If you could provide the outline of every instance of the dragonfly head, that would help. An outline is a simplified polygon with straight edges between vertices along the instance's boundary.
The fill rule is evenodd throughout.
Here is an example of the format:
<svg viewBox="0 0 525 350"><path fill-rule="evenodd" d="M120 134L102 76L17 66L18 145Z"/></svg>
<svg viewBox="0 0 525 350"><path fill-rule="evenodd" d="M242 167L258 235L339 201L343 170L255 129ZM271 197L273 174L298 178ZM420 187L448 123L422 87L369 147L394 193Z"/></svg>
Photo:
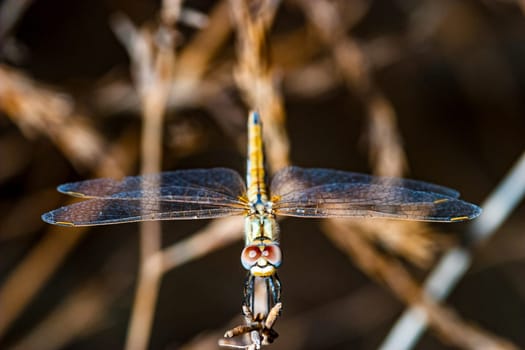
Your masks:
<svg viewBox="0 0 525 350"><path fill-rule="evenodd" d="M241 261L244 268L249 271L253 276L262 277L270 276L275 274L282 261L282 254L279 245L273 241L267 240L261 240L260 243L249 245L244 248L241 254Z"/></svg>

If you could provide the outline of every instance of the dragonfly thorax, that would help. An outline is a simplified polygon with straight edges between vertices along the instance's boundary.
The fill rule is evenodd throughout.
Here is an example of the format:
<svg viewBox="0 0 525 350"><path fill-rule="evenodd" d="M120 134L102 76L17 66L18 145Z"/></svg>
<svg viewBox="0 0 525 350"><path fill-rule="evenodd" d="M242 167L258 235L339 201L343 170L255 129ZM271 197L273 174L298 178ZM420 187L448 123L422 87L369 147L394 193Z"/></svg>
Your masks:
<svg viewBox="0 0 525 350"><path fill-rule="evenodd" d="M264 199L261 194L257 194L257 195L256 199L251 202L250 203L250 210L249 214L252 215L273 215L272 202L267 200L265 196Z"/></svg>
<svg viewBox="0 0 525 350"><path fill-rule="evenodd" d="M261 241L268 240L278 242L279 238L279 228L277 223L273 214L269 214L265 212L262 214L257 213L250 215L245 218L245 245L247 246Z"/></svg>

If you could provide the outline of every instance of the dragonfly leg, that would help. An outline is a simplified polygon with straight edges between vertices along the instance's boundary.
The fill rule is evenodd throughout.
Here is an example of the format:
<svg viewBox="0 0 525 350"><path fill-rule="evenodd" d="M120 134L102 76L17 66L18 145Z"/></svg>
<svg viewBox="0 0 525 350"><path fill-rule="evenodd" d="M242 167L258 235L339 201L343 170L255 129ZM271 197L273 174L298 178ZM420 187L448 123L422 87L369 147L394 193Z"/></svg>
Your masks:
<svg viewBox="0 0 525 350"><path fill-rule="evenodd" d="M272 328L281 313L282 305L280 301L281 293L281 284L277 275L268 276L258 280L263 283L262 287L266 289L267 305L267 311L260 313L255 313L255 309L256 277L249 273L244 282L242 312L245 319L245 324L233 328L225 333L223 339L219 341L219 346L224 347L250 349L260 349L262 345L269 345L278 337L278 333ZM229 339L244 335L250 334L251 343L242 345L235 343L230 343Z"/></svg>
<svg viewBox="0 0 525 350"><path fill-rule="evenodd" d="M248 316L247 315L245 311L245 307L249 309L251 313L253 311L255 292L254 293L255 285L255 278L252 274L248 274L245 281L244 285L243 294L243 312L244 316Z"/></svg>
<svg viewBox="0 0 525 350"><path fill-rule="evenodd" d="M277 274L275 274L267 278L268 292L269 297L271 296L272 299L270 304L269 305L273 306L279 303L280 303L281 295L281 283L279 278Z"/></svg>
<svg viewBox="0 0 525 350"><path fill-rule="evenodd" d="M267 293L267 309L269 312L270 309L281 301L281 283L279 278L276 273L272 276L264 277L264 282L266 286ZM250 310L252 314L255 313L254 307L255 299L255 277L249 273L245 281L244 285L243 294L243 310L245 307ZM247 316L246 312L242 313Z"/></svg>
<svg viewBox="0 0 525 350"><path fill-rule="evenodd" d="M274 274L274 275L267 277L266 278L266 285L268 297L268 310L272 307L276 305L281 302L281 281L277 275L278 274ZM280 316L280 311L279 314Z"/></svg>
<svg viewBox="0 0 525 350"><path fill-rule="evenodd" d="M259 349L263 346L271 344L279 335L273 328L274 325L281 312L282 304L278 303L270 309L269 313L265 317L261 314L254 316L246 306L244 311L246 320L246 324L235 327L229 330L224 334L224 338L219 341L219 345L222 347L236 348L251 349L249 350ZM251 343L241 345L237 343L230 343L228 339L244 335L250 333L250 337Z"/></svg>
<svg viewBox="0 0 525 350"><path fill-rule="evenodd" d="M261 345L268 345L272 343L279 336L277 332L273 329L273 327L278 317L280 316L282 307L282 303L279 302L272 307L269 312L265 320L261 324L261 328L259 332L262 337Z"/></svg>

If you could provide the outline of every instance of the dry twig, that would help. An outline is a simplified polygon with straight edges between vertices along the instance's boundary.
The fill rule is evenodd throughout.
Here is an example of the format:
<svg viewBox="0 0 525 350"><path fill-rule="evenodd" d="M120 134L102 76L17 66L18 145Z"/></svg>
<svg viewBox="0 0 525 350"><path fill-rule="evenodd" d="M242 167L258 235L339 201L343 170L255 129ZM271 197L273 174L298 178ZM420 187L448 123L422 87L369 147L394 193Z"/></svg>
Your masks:
<svg viewBox="0 0 525 350"><path fill-rule="evenodd" d="M346 32L354 22L347 23L343 19L343 11L337 7L338 2L320 1L313 3L302 0L297 0L310 21L314 26L321 39L328 47L334 61L349 89L358 95L365 105L369 122L368 138L369 144L369 159L376 174L386 176L401 176L407 167L406 158L402 145L400 134L397 129L395 112L390 102L375 84L373 79L368 57L362 46L354 39L348 36ZM360 226L362 231L370 234L371 238L380 240L384 245L422 267L432 262L437 245L432 243L435 236L427 230L422 230L422 225L414 222L405 222L388 224L395 234L384 228L384 221L377 221L371 220L355 222L353 226Z"/></svg>
<svg viewBox="0 0 525 350"><path fill-rule="evenodd" d="M320 37L329 48L336 64L342 74L350 89L358 95L365 104L369 121L370 160L375 166L376 174L383 175L401 174L406 167L406 159L401 145L400 136L396 126L396 119L395 112L390 102L374 84L365 54L358 42L346 35L347 25L342 19L341 12L336 6L336 2L322 1L311 2L303 0L297 0L309 19L315 27Z"/></svg>
<svg viewBox="0 0 525 350"><path fill-rule="evenodd" d="M306 345L310 348L325 348L337 344L343 339L348 339L349 335L358 335L367 333L375 327L391 318L399 309L386 295L382 289L369 285L359 289L344 297L327 303L315 308L293 315L281 320L279 324L280 336L278 342L273 346L279 349L296 350L304 349ZM182 346L180 350L199 350L216 348L216 340L222 332L218 330L209 333L201 334ZM329 329L324 328L320 331L320 325L329 325ZM316 334L312 338L312 332ZM359 317L352 316L357 314Z"/></svg>
<svg viewBox="0 0 525 350"><path fill-rule="evenodd" d="M167 103L169 109L175 109L186 106L199 106L216 93L216 82L201 80L209 68L210 62L217 52L223 46L231 31L231 26L228 20L228 2L225 0L218 3L209 15L206 26L202 28L182 50L174 63L171 84ZM113 113L125 111L137 111L141 108L136 89L127 82L112 79L96 90L94 96L95 105L102 113Z"/></svg>
<svg viewBox="0 0 525 350"><path fill-rule="evenodd" d="M79 337L84 336L90 332L99 328L107 320L108 310L117 297L131 284L133 277L129 264L131 250L129 244L126 244L107 260L101 272L67 295L55 309L29 333L13 346L13 350L35 349L44 350L52 350L64 348Z"/></svg>
<svg viewBox="0 0 525 350"><path fill-rule="evenodd" d="M249 9L247 3L242 0L230 0L238 37L238 61L234 72L236 82L250 108L259 111L265 127L263 131L270 170L274 172L288 165L289 145L284 126L284 120L285 116L282 98L278 89L276 76L269 62L266 44L268 30L272 23L279 1L267 1L255 2L253 8Z"/></svg>
<svg viewBox="0 0 525 350"><path fill-rule="evenodd" d="M360 237L359 233L349 230L345 220L332 219L325 221L324 230L335 243L351 256L356 264L369 275L387 285L400 299L424 313L428 319L430 324L440 335L445 341L461 348L468 349L518 349L513 344L507 341L480 329L465 322L451 310L439 305L428 296L424 292L417 282L413 280L400 263L394 260L376 252Z"/></svg>
<svg viewBox="0 0 525 350"><path fill-rule="evenodd" d="M13 120L28 139L39 134L44 135L54 142L57 146L72 163L81 170L97 168L100 164L100 155L105 153L107 146L102 138L89 123L87 118L77 113L71 97L41 86L19 72L5 65L0 65L0 109ZM121 175L118 165L110 159L105 160L108 173Z"/></svg>
<svg viewBox="0 0 525 350"><path fill-rule="evenodd" d="M132 61L132 70L135 79L135 83L141 103L144 122L141 144L141 174L158 173L161 169L162 125L171 86L174 63L174 34L171 27L178 18L180 11L181 1L165 1L161 14L162 22L154 32L144 28L140 30L135 29L132 23L123 16L116 18L113 25L115 31L127 49ZM141 222L141 262L138 282L126 344L126 349L146 349L149 341L155 307L162 274L162 262L160 258L161 240L161 222Z"/></svg>
<svg viewBox="0 0 525 350"><path fill-rule="evenodd" d="M99 134L84 120L80 120L72 114L74 107L70 99L63 95L39 86L24 75L5 66L0 66L0 79L4 83L0 87L0 108L23 130L29 135L41 133L53 140L71 162L81 168L92 168L97 176L120 177L125 173L120 169L129 167L129 161L122 159L122 144L118 143L108 152ZM43 239L29 252L21 263L13 270L0 288L0 304L2 308L0 315L0 338L35 296L73 248L77 245L86 229L82 228L73 231L54 226L49 228ZM80 139L72 138L72 131L79 134ZM87 144L76 144L80 141Z"/></svg>
<svg viewBox="0 0 525 350"><path fill-rule="evenodd" d="M493 235L522 199L525 193L525 152L506 177L482 205L484 212L482 216L473 222L468 232L468 237L472 245L480 244ZM454 286L467 271L471 262L471 254L467 248L456 247L446 253L432 272L425 283L425 292L437 300L442 300L446 298ZM390 349L411 349L424 330L428 319L428 315L421 315L417 308L412 307L403 314L391 331L381 348L385 350ZM399 340L400 336L404 339Z"/></svg>

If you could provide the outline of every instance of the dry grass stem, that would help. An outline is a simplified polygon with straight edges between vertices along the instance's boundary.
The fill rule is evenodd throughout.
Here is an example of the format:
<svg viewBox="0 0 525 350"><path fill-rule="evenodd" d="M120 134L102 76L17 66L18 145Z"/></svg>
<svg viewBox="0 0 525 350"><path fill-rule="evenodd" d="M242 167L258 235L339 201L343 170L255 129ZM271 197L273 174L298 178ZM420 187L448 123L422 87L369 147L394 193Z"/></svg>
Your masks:
<svg viewBox="0 0 525 350"><path fill-rule="evenodd" d="M97 330L108 321L108 310L117 297L122 294L131 283L133 278L133 274L129 267L130 253L130 247L126 244L112 255L105 265L97 275L72 292L45 318L29 333L10 349L17 350L33 349L48 350L64 348L80 337Z"/></svg>
<svg viewBox="0 0 525 350"><path fill-rule="evenodd" d="M265 314L253 314L251 310L246 306L243 307L243 312L246 319L246 324L237 326L229 330L224 335L224 339L219 340L219 345L222 347L231 348L254 349L259 349L265 345L270 345L279 335L272 329L281 312L282 307L282 303L277 303ZM250 335L251 343L243 345L229 342L229 339L240 336L249 335Z"/></svg>
<svg viewBox="0 0 525 350"><path fill-rule="evenodd" d="M61 227L51 226L47 231L43 238L25 257L9 275L0 288L0 305L2 305L2 312L0 316L0 338L4 335L13 322L27 306L42 288L70 252L76 246L87 230L86 228L79 228L74 231ZM121 177L131 166L132 162L125 157L133 158L132 152L122 152L122 149L129 149L129 135L125 134L123 138L117 141L116 145L107 150L97 149L99 152L94 170L95 176L106 177ZM32 84L28 86L28 79L17 75L28 89L23 89L24 94L16 98L28 98L23 102L32 108L36 106L36 111L41 113L40 118L53 118L53 111L57 112L56 108L47 110L41 104L46 97L50 97L54 94L40 88L35 92ZM53 122L53 128L45 127L41 131L38 126L42 120L34 122L32 118L26 119L26 113L14 113L20 109L14 109L12 117L20 118L22 123L52 138L53 136L46 131L53 129L54 133L66 136L69 123ZM75 156L76 148L67 147L62 148L66 157L72 157L72 163L74 159L80 167L87 168L94 166L93 157L84 157L82 152ZM90 128L85 128L83 133L90 135L88 139L95 140L100 139L99 135ZM58 98L57 104L62 107L65 102ZM19 90L10 90L15 93ZM73 120L71 124L76 125ZM32 115L36 117L40 115Z"/></svg>
<svg viewBox="0 0 525 350"><path fill-rule="evenodd" d="M234 74L237 85L241 91L250 109L258 110L265 126L263 132L266 145L266 153L270 171L273 172L289 165L289 143L284 125L285 117L282 98L277 85L278 81L268 60L267 36L267 32L272 23L279 1L268 1L254 2L253 7L249 9L247 3L242 0L231 0L231 6L237 33L238 59Z"/></svg>
<svg viewBox="0 0 525 350"><path fill-rule="evenodd" d="M88 119L77 114L72 99L66 95L41 86L30 79L23 74L5 65L0 65L0 109L13 120L29 139L37 134L43 134L53 141L57 146L72 163L81 170L97 168L100 159L100 155L105 153L107 146L101 137L88 122ZM108 159L105 166L113 168L106 171L113 174L121 174L118 165Z"/></svg>
<svg viewBox="0 0 525 350"><path fill-rule="evenodd" d="M429 297L425 293L419 285L406 271L399 262L375 251L355 232L349 230L345 220L325 220L324 228L327 235L352 258L357 265L371 277L385 284L404 302L420 309L428 320L430 325L446 342L463 349L518 349L510 342L500 338L465 322L454 312L438 304Z"/></svg>
<svg viewBox="0 0 525 350"><path fill-rule="evenodd" d="M211 60L223 45L231 33L231 25L228 19L229 5L227 0L221 0L215 5L208 17L207 24L198 32L195 35L185 48L180 52L175 66L174 79L175 84L179 84L182 82L190 82L193 86L200 80L209 68ZM177 88L171 94L176 97Z"/></svg>
<svg viewBox="0 0 525 350"><path fill-rule="evenodd" d="M9 275L0 288L0 303L2 310L0 317L0 338L6 333L8 329L20 314L34 298L51 276L63 262L66 257L77 244L87 229L80 229L73 233L69 230L61 227L50 227L43 238L36 247L32 249Z"/></svg>
<svg viewBox="0 0 525 350"><path fill-rule="evenodd" d="M332 57L323 56L316 58L322 51L322 42L314 40L311 45L303 45L309 38L307 32L299 30L293 33L276 38L272 46L272 61L286 69L283 82L283 89L287 94L305 98L313 98L335 89L344 81ZM403 55L401 38L395 37L382 37L362 44L361 48L364 52L367 62L370 71L385 68L399 61ZM298 47L293 53L288 53L290 47Z"/></svg>
<svg viewBox="0 0 525 350"><path fill-rule="evenodd" d="M406 167L406 158L401 145L401 139L397 129L395 112L390 102L376 86L373 81L365 53L357 41L346 35L347 26L342 19L336 2L322 1L311 2L303 0L298 0L303 10L316 29L324 43L329 46L334 60L342 74L350 89L362 99L366 106L369 125L370 159L378 175L393 176L401 174Z"/></svg>
<svg viewBox="0 0 525 350"><path fill-rule="evenodd" d="M407 166L406 157L403 149L400 135L397 128L395 111L389 101L374 83L367 53L357 41L346 34L349 24L343 20L344 11L337 6L339 2L318 1L314 4L307 1L298 1L308 18L316 29L321 39L329 48L335 63L342 75L350 90L357 94L365 104L368 118L368 126L369 158L375 173L384 176L402 176ZM428 265L433 259L436 245L432 244L432 240L436 235L427 234L428 230L421 230L421 224L410 222L393 223L389 226L390 230L385 228L382 221L378 222L368 221L358 221L353 224L356 228L361 227L360 231L371 234L372 238L377 239L390 248L420 266Z"/></svg>
<svg viewBox="0 0 525 350"><path fill-rule="evenodd" d="M41 344L43 339L47 339L46 344L51 349L59 348L58 344L64 346L97 325L104 321L105 311L124 288L131 284L131 275L124 274L120 271L116 271L122 259L118 252L108 263L101 276L96 277L74 292L45 319L27 336L14 347L20 349L33 348L31 344ZM211 252L241 239L244 226L244 221L237 217L233 217L213 221L204 229L195 233L187 239L165 248L162 252L163 273L203 256ZM64 328L63 324L71 324L76 326ZM49 236L62 239L63 235L55 235ZM147 260L159 259L161 254L157 254L154 258ZM217 335L213 340L214 347L217 343ZM153 273L157 272L156 267L152 266ZM71 323L72 316L77 318ZM38 274L42 271L38 270L34 272Z"/></svg>
<svg viewBox="0 0 525 350"><path fill-rule="evenodd" d="M188 238L163 249L163 271L166 272L192 260L197 259L230 244L239 240L243 237L244 227L244 221L238 217L232 217L230 218L218 219L214 220L205 228L195 233Z"/></svg>
<svg viewBox="0 0 525 350"><path fill-rule="evenodd" d="M227 15L229 10L227 1L222 1L217 4L209 15L206 26L194 35L189 43L182 49L174 63L173 71L167 104L167 108L171 109L199 105L208 99L216 90L211 81L207 83L201 80L209 67L210 62L219 49L223 46L231 32L231 25ZM101 83L101 87L96 91L94 96L95 106L104 113L113 113L125 111L137 111L142 108L138 98L136 89L126 81L112 79L105 83ZM120 34L128 47L132 44L127 36L126 32L133 32L134 28L129 28L129 23L121 23L124 33ZM117 25L117 33L120 31Z"/></svg>
<svg viewBox="0 0 525 350"><path fill-rule="evenodd" d="M385 297L385 292L374 286L369 285L359 289L344 297L309 310L280 320L279 325L280 336L273 346L278 349L297 350L304 349L307 344L309 348L320 348L335 345L342 339L346 339L349 335L365 333L394 316L399 310L398 306L393 303L390 298ZM221 334L220 329L212 332L201 334L182 346L180 350L193 350L216 349L216 340ZM317 332L318 337L311 338L312 330L316 330L322 324L330 325L329 329L322 332ZM238 343L234 343L232 338L232 345L245 346ZM354 318L353 315L361 315Z"/></svg>
<svg viewBox="0 0 525 350"><path fill-rule="evenodd" d="M507 218L517 205L522 200L525 193L525 154L524 152L504 179L482 205L485 213L478 220L471 224L468 234L471 245L478 244L483 242L496 232L499 227ZM442 258L426 280L424 287L427 294L439 301L445 299L455 285L467 271L471 263L471 254L467 248L457 247L448 251ZM383 346L384 350L392 348L398 349L402 346L408 350L424 330L427 322L426 318L417 317L418 311L413 307L404 313L387 338ZM397 340L400 333L403 333L403 346Z"/></svg>
<svg viewBox="0 0 525 350"><path fill-rule="evenodd" d="M437 253L450 246L454 243L454 240L438 232L425 223L375 219L376 220L363 220L347 221L348 229L358 232L372 244L379 241L383 247L392 252L404 258L420 268L427 268L431 266Z"/></svg>
<svg viewBox="0 0 525 350"><path fill-rule="evenodd" d="M370 146L369 150L370 159L376 174L388 176L401 176L407 167L406 160L396 123L395 113L391 104L375 85L371 73L371 66L366 62L370 62L362 45L347 36L334 3L322 2L316 3L317 10L310 7L305 7L303 1L303 7L320 33L321 38L331 47L334 60L351 90L355 91L365 104L367 109L369 120L368 141ZM425 226L427 225L414 222L372 221L359 221L351 224L356 231L364 233L366 238L371 239L369 245L377 240L390 250L395 252L420 267L428 267L433 260L440 245L436 239L440 237ZM375 249L370 245L368 249Z"/></svg>
<svg viewBox="0 0 525 350"><path fill-rule="evenodd" d="M46 350L60 349L65 347L87 329L95 324L100 323L105 313L105 308L109 306L109 302L103 299L108 295L101 292L100 285L87 285L81 291L71 293L64 302L59 307L55 308L49 316L34 330L11 348L13 350L35 349Z"/></svg>
<svg viewBox="0 0 525 350"><path fill-rule="evenodd" d="M171 86L175 58L174 53L174 33L171 27L177 19L180 12L181 1L164 1L160 16L164 22L153 32L145 28L137 30L129 20L122 16L116 18L114 22L114 28L119 37L128 50L132 63L132 71L142 107L143 123L141 146L141 174L156 173L161 171L163 121ZM162 241L161 230L161 222L142 222L140 226L141 258L138 283L126 343L126 349L146 349L149 342L156 302L162 274L162 261L160 254Z"/></svg>

